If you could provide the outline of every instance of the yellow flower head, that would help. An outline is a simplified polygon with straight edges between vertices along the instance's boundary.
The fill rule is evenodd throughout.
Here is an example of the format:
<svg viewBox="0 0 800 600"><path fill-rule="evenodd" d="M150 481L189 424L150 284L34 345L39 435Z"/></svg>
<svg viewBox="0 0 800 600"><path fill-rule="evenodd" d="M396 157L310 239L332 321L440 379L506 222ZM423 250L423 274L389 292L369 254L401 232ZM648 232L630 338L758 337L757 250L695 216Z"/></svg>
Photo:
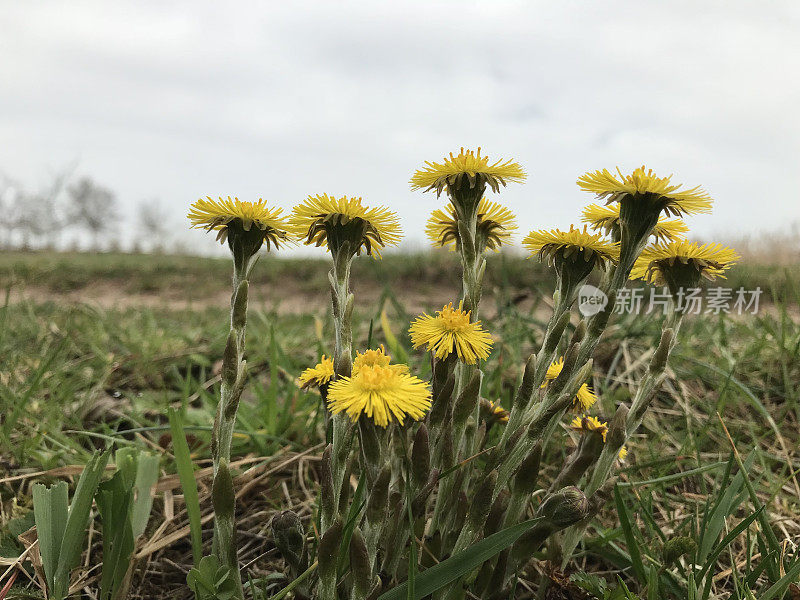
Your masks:
<svg viewBox="0 0 800 600"><path fill-rule="evenodd" d="M582 221L587 222L592 229L596 231L601 230L606 234L619 240L620 218L620 205L616 203L611 205L603 206L595 204L584 207ZM668 219L660 216L651 233L658 241L668 242L681 240L689 230L688 226L680 219Z"/></svg>
<svg viewBox="0 0 800 600"><path fill-rule="evenodd" d="M360 254L362 247L368 255L380 256L380 250L388 245L395 245L400 241L402 233L397 215L384 207L369 208L362 205L362 199L345 197L337 198L325 194L310 196L302 203L294 207L289 220L293 233L307 245L326 246L331 252L336 252L344 242L350 242L352 254Z"/></svg>
<svg viewBox="0 0 800 600"><path fill-rule="evenodd" d="M585 412L594 405L597 400L596 396L585 382L580 387L573 401L572 409L578 412ZM545 375L545 380L540 387L545 388L548 384L559 376L563 368L565 358L561 357L552 363L548 368Z"/></svg>
<svg viewBox="0 0 800 600"><path fill-rule="evenodd" d="M596 266L602 269L606 268L608 262L616 261L619 257L619 244L610 242L598 234L589 233L585 225L582 231L571 225L569 231L562 231L558 229L531 231L523 241L523 245L532 255L537 254L540 260L547 259L550 264L555 263L557 259L561 260L584 261L589 268Z"/></svg>
<svg viewBox="0 0 800 600"><path fill-rule="evenodd" d="M382 344L378 349L373 350L369 349L363 352L356 352L356 356L353 362L352 369L353 376L364 366L380 366L395 369L402 373L408 373L408 366L403 364L391 364L391 356L386 353Z"/></svg>
<svg viewBox="0 0 800 600"><path fill-rule="evenodd" d="M628 453L627 447L623 445L620 449L618 455L618 457L619 461L623 462L626 460Z"/></svg>
<svg viewBox="0 0 800 600"><path fill-rule="evenodd" d="M507 423L509 419L510 413L502 407L498 401L497 403L483 400L481 402L481 407L493 422Z"/></svg>
<svg viewBox="0 0 800 600"><path fill-rule="evenodd" d="M489 201L483 197L478 204L477 217L477 231L479 239L483 246L492 250L499 251L500 246L511 241L513 232L517 229L516 217L510 210L500 204ZM451 202L442 210L435 210L427 222L426 233L429 239L436 245L444 247L449 246L451 250L457 250L460 243L459 239L458 222L455 206Z"/></svg>
<svg viewBox="0 0 800 600"><path fill-rule="evenodd" d="M387 366L376 365L363 365L350 377L342 377L331 384L328 391L328 407L334 415L344 410L355 423L362 414L373 420L375 424L384 428L395 418L401 425L406 415L416 420L420 420L431 407L431 394L425 382L409 374Z"/></svg>
<svg viewBox="0 0 800 600"><path fill-rule="evenodd" d="M724 272L739 260L740 256L732 249L716 243L704 244L683 240L664 244L656 244L645 249L637 260L631 273L631 279L643 279L655 285L668 285L672 288L695 287L702 277L712 280L718 277L724 278Z"/></svg>
<svg viewBox="0 0 800 600"><path fill-rule="evenodd" d="M619 202L629 197L645 198L656 201L664 212L676 216L699 213L710 213L713 201L706 191L699 186L689 189L681 189L681 184L671 184L671 175L661 178L657 177L652 171L642 166L626 176L617 168L618 177L605 169L587 173L580 177L577 182L582 190L596 194L598 198L605 199L606 203Z"/></svg>
<svg viewBox="0 0 800 600"><path fill-rule="evenodd" d="M504 186L509 182L524 182L526 174L520 165L512 160L499 160L490 164L488 156L481 156L481 147L475 152L462 148L457 157L452 154L441 163L426 161L426 167L415 172L410 181L412 190L436 190L438 196L445 189L451 190L462 187L465 179L471 189L482 188L487 185L497 194L500 185Z"/></svg>
<svg viewBox="0 0 800 600"><path fill-rule="evenodd" d="M308 389L312 387L320 387L328 384L334 376L334 369L333 360L322 355L319 363L313 367L305 369L300 376L299 380L301 389Z"/></svg>
<svg viewBox="0 0 800 600"><path fill-rule="evenodd" d="M602 436L604 442L605 442L608 429L607 423L599 421L599 419L593 416L583 415L584 416L574 418L570 424L570 427L574 430L582 433L595 432L599 432Z"/></svg>
<svg viewBox="0 0 800 600"><path fill-rule="evenodd" d="M475 364L478 359L485 360L489 355L493 343L490 334L483 329L480 321L470 322L471 311L463 311L463 301L456 310L451 303L445 306L434 317L424 313L413 322L409 330L413 345L417 348L426 345L428 350L432 351L437 358L443 359L455 351L461 361L468 364Z"/></svg>
<svg viewBox="0 0 800 600"><path fill-rule="evenodd" d="M230 196L226 199L214 200L210 197L200 199L193 203L187 216L192 224L192 228L200 228L217 231L217 241L224 243L228 238L231 231L253 232L266 245L268 251L273 244L277 249L291 239L288 232L290 227L282 213L282 209L278 207L270 208L263 199L253 202L241 201Z"/></svg>

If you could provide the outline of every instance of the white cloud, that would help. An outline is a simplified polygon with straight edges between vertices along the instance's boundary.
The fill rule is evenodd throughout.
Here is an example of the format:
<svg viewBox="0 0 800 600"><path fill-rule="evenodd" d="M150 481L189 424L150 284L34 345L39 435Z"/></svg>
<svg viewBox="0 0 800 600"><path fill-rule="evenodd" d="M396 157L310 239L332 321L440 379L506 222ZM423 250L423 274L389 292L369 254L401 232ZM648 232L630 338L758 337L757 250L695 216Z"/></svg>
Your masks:
<svg viewBox="0 0 800 600"><path fill-rule="evenodd" d="M703 183L717 199L715 216L693 220L699 235L776 228L800 219L798 160L800 153L800 80L800 39L796 34L800 19L796 3L706 2L440 2L167 3L132 1L125 2L17 3L6 5L0 17L0 136L0 170L34 181L49 169L80 159L79 170L116 189L127 204L159 196L179 223L188 204L200 195L235 194L243 198L262 196L288 206L312 192L355 194L399 211L409 238L421 239L426 213L437 201L408 191L407 179L416 167L462 145L482 146L491 156L515 156L531 173L529 184L508 188L501 198L519 213L523 228L567 226L589 199L573 183L582 171L619 164L628 169L644 162L689 184Z"/></svg>

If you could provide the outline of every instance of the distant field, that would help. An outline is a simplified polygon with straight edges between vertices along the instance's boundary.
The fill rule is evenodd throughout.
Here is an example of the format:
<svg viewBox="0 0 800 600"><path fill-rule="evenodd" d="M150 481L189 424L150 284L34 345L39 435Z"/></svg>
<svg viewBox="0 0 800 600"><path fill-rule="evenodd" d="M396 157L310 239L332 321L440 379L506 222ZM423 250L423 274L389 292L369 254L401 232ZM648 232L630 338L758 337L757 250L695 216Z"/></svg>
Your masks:
<svg viewBox="0 0 800 600"><path fill-rule="evenodd" d="M147 538L152 550L135 577L135 598L185 597L185 575L176 567L191 562L188 538L181 536L160 547L164 539L185 525L164 414L169 405L181 408L190 431L194 457L203 467L208 456L209 428L217 401L219 360L226 340L230 273L229 260L162 255L5 253L0 256L0 290L9 290L8 303L0 311L0 556L9 556L16 544L12 534L30 515L30 481L54 479L60 472L35 474L39 471L84 464L91 450L112 440L147 448L162 455L162 480ZM659 564L663 542L677 535L696 535L702 514L713 507L726 483L725 465L732 449L717 415L724 421L743 457L753 453L749 476L776 535L789 552L800 537L800 454L800 320L796 317L800 266L733 268L725 287L762 288L768 309L752 317L707 316L687 319L671 363L670 375L632 445L621 479L632 485L619 489L635 521L634 540L626 539L610 506L593 526L574 567L621 578L636 590L642 586L631 569L631 544L648 560ZM294 506L304 520L311 519L316 484L314 467L321 435L319 397L299 390L294 379L322 353L332 352L325 260L262 258L253 275L254 297L248 328L249 383L240 409L235 454L285 466L261 481L242 499L243 561L254 578L278 569L264 525L273 510ZM411 348L405 331L418 310L434 309L458 297L459 266L451 253L388 255L381 261L358 259L352 282L357 299L354 336L356 348L388 342L378 318L382 309L413 369L426 377L430 366L424 356ZM496 341L484 384L485 397L508 404L524 358L540 343L553 279L543 266L519 257L496 255L488 264L483 316ZM593 384L606 415L617 402L629 399L660 326L656 318L623 316L609 329L597 352ZM759 536L741 535L717 558L713 591L725 598L746 572L758 579ZM678 567L663 572L670 598L680 598L687 571ZM756 508L744 495L724 521L728 531ZM571 450L567 444L547 449L554 466ZM200 481L204 515L211 511L206 481Z"/></svg>

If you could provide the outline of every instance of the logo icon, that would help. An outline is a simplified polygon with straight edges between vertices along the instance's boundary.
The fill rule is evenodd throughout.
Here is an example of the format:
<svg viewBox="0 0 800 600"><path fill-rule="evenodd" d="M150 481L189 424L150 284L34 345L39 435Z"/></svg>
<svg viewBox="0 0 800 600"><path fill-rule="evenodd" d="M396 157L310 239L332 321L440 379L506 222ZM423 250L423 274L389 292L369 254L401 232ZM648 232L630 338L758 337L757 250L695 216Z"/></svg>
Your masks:
<svg viewBox="0 0 800 600"><path fill-rule="evenodd" d="M596 287L585 283L579 290L578 295L578 311L585 317L589 317L595 315L604 309L608 302L608 298L606 294Z"/></svg>

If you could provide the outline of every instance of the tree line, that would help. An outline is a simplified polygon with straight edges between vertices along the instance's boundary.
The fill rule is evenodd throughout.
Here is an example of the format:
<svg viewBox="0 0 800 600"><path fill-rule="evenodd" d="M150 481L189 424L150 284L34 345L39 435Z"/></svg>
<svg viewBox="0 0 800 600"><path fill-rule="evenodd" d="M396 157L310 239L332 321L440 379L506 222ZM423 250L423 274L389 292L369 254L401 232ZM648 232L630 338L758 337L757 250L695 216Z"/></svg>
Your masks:
<svg viewBox="0 0 800 600"><path fill-rule="evenodd" d="M39 249L117 251L124 248L134 251L165 251L169 228L169 220L160 202L154 199L138 202L134 228L123 224L120 201L115 191L87 176L74 177L69 170L52 175L46 184L37 189L32 189L12 178L0 173L0 249L34 250Z"/></svg>

